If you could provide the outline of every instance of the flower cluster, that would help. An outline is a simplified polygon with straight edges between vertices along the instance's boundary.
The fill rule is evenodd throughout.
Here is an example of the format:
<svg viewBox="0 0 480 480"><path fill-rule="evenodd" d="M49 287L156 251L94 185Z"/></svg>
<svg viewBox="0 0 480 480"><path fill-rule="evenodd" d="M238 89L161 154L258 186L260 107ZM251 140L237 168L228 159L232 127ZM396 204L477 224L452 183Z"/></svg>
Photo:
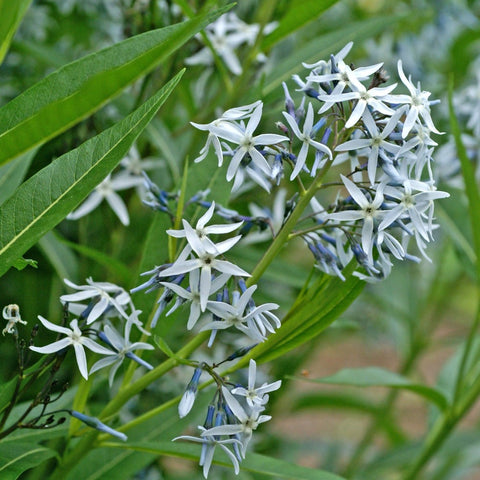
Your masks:
<svg viewBox="0 0 480 480"><path fill-rule="evenodd" d="M225 257L239 243L273 240L276 253L292 237L301 237L321 270L345 280L345 267L353 261L357 263L356 275L370 282L388 276L394 260L420 260L409 251L411 239L426 258L425 247L434 238L434 202L449 195L436 189L433 171L435 141L430 136L439 133L432 120L430 95L405 74L401 60L397 66L402 92L397 92L398 83L390 84L382 63L356 68L344 61L351 48L351 42L328 60L305 65L306 76L293 75L299 99L295 100L284 82L285 108L274 124L278 132L262 131L263 101L228 109L210 124L191 123L208 136L195 162L201 162L213 151L220 167L227 161L226 178L235 193L254 184L269 192L284 182L275 197L273 212L259 205L251 205L251 215L244 215L208 198L210 191L200 191L186 201L185 192L169 193L157 187L144 171L150 164L142 163L135 149L123 163L124 173L106 179L70 218L80 218L106 198L124 225L129 223L128 211L115 191L126 187L144 185L146 205L169 216L174 228L168 229L170 261L141 274L150 278L129 292L114 284L87 279L86 286L64 281L75 292L59 297L68 315L60 326L38 316L44 327L63 336L47 346L30 346L31 350L59 358L72 345L81 375L86 379L91 374L110 366L110 387L125 357L150 370L154 368L135 351L154 349L148 342L129 341L134 325L147 338L163 314L185 313L187 331L210 332L208 347L228 329L230 345L241 347L223 361L211 364L178 357L179 362L196 368L178 405L179 417L185 417L194 405L202 374L208 374L217 386L199 435L174 438L202 444L200 463L207 478L217 445L227 454L237 474L254 430L271 417L264 414L270 393L280 388L281 381L258 383L256 362L250 359L247 381L236 385L216 370L220 365L243 356L282 326L274 312L279 306L274 303L257 304L254 299L258 269L251 274ZM240 63L233 51L239 44L253 42L259 30L247 26L229 12L207 29L207 36L233 73L241 73ZM130 294L161 289L150 325L144 327ZM126 439L123 433L110 429L97 419L69 410L70 415L97 429ZM207 210L194 223L178 217L180 199L185 210L193 204ZM23 322L11 304L2 314L9 322L4 332L15 332L15 323ZM205 49L189 59L190 63L211 62L209 50ZM102 356L89 369L85 349ZM224 223L210 224L215 215Z"/></svg>
<svg viewBox="0 0 480 480"><path fill-rule="evenodd" d="M84 378L88 380L88 375L102 368L112 365L109 380L112 386L116 371L126 357L135 361L148 369L152 369L152 366L135 355L132 351L140 349L153 349L152 345L142 342L130 342L130 332L133 325L146 333L138 317L140 311L136 310L128 293L120 287L111 283L103 282L94 282L90 277L85 285L76 285L65 278L65 283L70 287L78 290L78 292L61 296L60 300L78 317L69 322L69 327L54 324L40 315L37 317L46 329L62 334L63 338L43 347L31 346L30 349L38 353L47 354L63 352L68 346L73 346L79 371ZM85 348L106 357L98 361L88 370ZM124 321L123 335L112 325L111 318ZM105 346L98 343L90 337L98 338ZM77 302L90 299L87 305ZM95 327L90 326L95 323Z"/></svg>
<svg viewBox="0 0 480 480"><path fill-rule="evenodd" d="M164 288L164 292L158 301L159 305L152 321L152 329L156 324L157 320L168 304L176 297L176 301L167 314L168 316L182 304L188 303L190 307L187 329L192 329L201 317L206 319L200 330L212 330L209 346L213 341L217 331L233 327L257 342L263 341L267 334L280 326L280 320L270 311L278 308L277 304L269 303L257 306L251 297L258 286L254 285L247 287L243 279L251 274L221 257L242 238L238 235L214 244L209 235L232 233L240 227L243 222L219 225L207 225L215 211L215 202L212 203L205 214L201 216L194 227L183 219L183 230L168 230L167 233L174 238L185 238L187 242L174 263L163 265L145 273L152 276L148 281L131 291L135 292L143 289ZM188 284L187 289L181 286L188 273ZM230 291L226 282L232 283L235 287ZM215 300L210 299L213 295Z"/></svg>
<svg viewBox="0 0 480 480"><path fill-rule="evenodd" d="M210 371L218 386L216 393L208 408L204 425L198 427L201 433L199 437L186 435L175 438L174 440L185 440L203 444L199 463L203 468L204 477L207 478L212 461L215 449L218 445L226 453L233 465L235 473L239 473L239 464L245 457L246 449L254 431L260 424L270 420L271 416L262 414L269 399L269 393L281 387L281 381L277 381L270 384L264 383L256 388L256 364L255 360L250 360L247 386L235 385L233 389L229 389L225 381L216 375L204 364L196 369L193 377L179 405L179 417L185 416L192 407L202 367ZM233 452L227 447L232 446Z"/></svg>
<svg viewBox="0 0 480 480"><path fill-rule="evenodd" d="M260 25L256 24L248 24L243 21L233 12L229 12L219 17L220 18L208 25L205 31L206 36L212 47L206 46L190 57L185 60L186 65L205 65L209 66L214 64L213 50L223 60L230 71L235 75L240 75L242 72L242 67L236 51L244 44L253 45L260 30ZM276 28L277 22L267 24L262 33L266 35ZM260 53L257 57L257 61L264 61L266 57ZM201 41L201 35L197 36Z"/></svg>
<svg viewBox="0 0 480 480"><path fill-rule="evenodd" d="M316 178L309 191L337 164L346 169L340 178L345 193L337 192L335 203L323 207L320 193L328 199L326 189L339 184L337 180L316 188L311 203L315 226L298 230L315 258L320 269L343 278L342 270L354 256L361 268L357 275L366 280L375 280L386 277L391 270L392 258L419 260L407 250L410 239L414 239L418 249L426 259L425 246L434 238L434 200L447 197L448 193L436 190L432 170L433 154L436 143L431 137L432 133L439 133L432 121L429 107L436 102L429 100L430 94L405 75L401 61L398 62L398 74L407 93L393 93L398 84L379 86L389 80L380 63L366 67L352 68L344 60L352 46L351 42L329 60L304 65L310 72L303 78L294 74L294 80L304 95L298 108L284 83L286 111L282 112L287 125L277 121L277 127L287 135L267 134L253 135L261 121L262 103L258 102L226 111L220 118L206 125L192 124L197 128L208 131L208 140L197 161L203 160L213 144L220 166L225 156L231 157L226 180L235 179L232 191L239 188L247 176L267 191L283 177L284 163L292 164L291 181L296 180L303 171Z"/></svg>

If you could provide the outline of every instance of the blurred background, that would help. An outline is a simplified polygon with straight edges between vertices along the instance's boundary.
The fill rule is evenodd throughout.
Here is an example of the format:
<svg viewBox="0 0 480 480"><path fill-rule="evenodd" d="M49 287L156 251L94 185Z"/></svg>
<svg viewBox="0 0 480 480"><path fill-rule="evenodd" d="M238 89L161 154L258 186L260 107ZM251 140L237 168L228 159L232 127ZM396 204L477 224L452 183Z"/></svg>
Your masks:
<svg viewBox="0 0 480 480"><path fill-rule="evenodd" d="M272 379L283 378L283 389L271 397L272 421L262 427L252 448L302 465L332 471L351 479L399 479L438 412L416 393L378 387L362 388L316 384L309 381L347 368L376 366L400 373L421 384L438 385L448 391L454 388L453 370L476 310L473 250L460 169L449 127L447 97L449 81L453 82L453 99L469 156L477 172L480 138L480 2L462 0L414 1L344 0L324 2L332 7L280 41L265 48L260 57L249 58L250 45L240 45L236 53L245 70L236 73L220 58L212 64L187 61L204 48L202 37L188 43L170 62L140 81L92 117L41 147L24 173L26 179L53 160L114 123L151 94L186 64L190 64L182 83L126 159L132 175L141 158L152 180L169 192L177 188L185 158L196 158L205 138L188 126L188 121L209 122L217 111L257 100L262 93L267 121L274 122L284 100L281 82L286 75L302 72L301 63L327 58L351 40L356 42L348 59L358 67L382 61L392 81L397 78L397 59L402 59L405 71L441 104L432 106L432 118L444 135L436 137L435 169L440 189L450 191L451 198L440 202L435 213L439 227L427 252L432 262L396 264L390 277L380 283L368 285L347 311L319 337L268 366ZM159 215L143 206L141 188L119 192L130 213L130 226L124 227L106 203L78 221L65 220L24 256L37 262L36 268L12 269L0 279L0 305L17 303L30 329L39 314L59 324L63 312L58 297L67 292L63 278L83 285L86 278L117 283L128 290L142 282L138 274L142 244L154 215ZM0 103L5 103L60 66L133 35L181 21L190 9L197 12L203 1L96 0L34 0L0 70ZM476 404L421 477L430 480L480 480L480 405ZM268 271L262 282L263 300L276 301L285 313L311 272L312 258L298 245L292 244ZM143 456L129 478L154 480L202 478L194 462ZM291 1L241 0L233 11L247 24L269 24L295 8ZM180 370L141 397L132 412L182 392L187 373ZM250 190L231 200L229 207L246 214L253 203L272 209L274 196ZM246 244L235 252L237 262L247 270L256 264L266 242ZM10 379L16 364L15 347L3 337L0 379ZM174 317L159 328L173 344L182 341L182 328ZM234 477L230 470L215 468L209 477L215 480ZM472 362L480 357L480 342L475 341ZM147 309L155 300L142 295L139 300ZM264 477L243 471L239 480ZM201 166L192 175L210 175ZM321 46L315 51L317 37ZM202 415L202 405L195 409Z"/></svg>

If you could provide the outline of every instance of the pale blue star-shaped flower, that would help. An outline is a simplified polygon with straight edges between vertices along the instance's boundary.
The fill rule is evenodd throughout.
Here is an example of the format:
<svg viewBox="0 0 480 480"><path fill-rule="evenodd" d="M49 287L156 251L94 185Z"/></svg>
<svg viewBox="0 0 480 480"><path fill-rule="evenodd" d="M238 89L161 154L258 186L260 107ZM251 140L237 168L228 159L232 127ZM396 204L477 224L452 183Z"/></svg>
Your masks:
<svg viewBox="0 0 480 480"><path fill-rule="evenodd" d="M256 379L256 361L251 358L249 363L248 384L247 388L243 387L236 387L230 392L233 394L245 397L247 404L251 407L265 405L268 401L268 393L279 389L281 385L281 380L269 384L265 383L259 387L255 387Z"/></svg>
<svg viewBox="0 0 480 480"><path fill-rule="evenodd" d="M87 348L96 353L107 355L115 355L115 352L103 347L88 337L84 335L78 326L78 321L75 319L70 322L70 328L57 325L50 322L39 314L38 318L46 329L64 334L66 337L52 343L43 347L30 346L29 348L37 353L48 354L60 351L69 346L73 346L74 348L78 367L81 374L85 379L88 379L88 372L86 356L84 348Z"/></svg>
<svg viewBox="0 0 480 480"><path fill-rule="evenodd" d="M293 132L298 139L302 141L302 146L298 155L297 156L294 169L289 180L293 180L302 170L305 164L309 147L311 146L317 151L325 153L331 160L332 156L331 150L325 145L313 139L314 133L313 123L314 119L314 114L312 104L309 102L302 132L299 127L294 117L292 117L288 112L283 112L283 114Z"/></svg>

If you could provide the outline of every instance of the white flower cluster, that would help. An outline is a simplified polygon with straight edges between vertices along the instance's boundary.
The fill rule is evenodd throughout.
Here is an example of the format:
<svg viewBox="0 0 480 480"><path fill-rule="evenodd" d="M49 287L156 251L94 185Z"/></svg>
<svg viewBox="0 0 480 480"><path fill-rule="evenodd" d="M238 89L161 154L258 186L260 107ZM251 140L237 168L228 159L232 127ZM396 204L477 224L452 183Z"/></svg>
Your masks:
<svg viewBox="0 0 480 480"><path fill-rule="evenodd" d="M194 227L183 218L183 230L166 230L170 236L179 239L185 239L186 243L173 264L166 264L144 273L152 276L148 281L131 291L150 290L164 288L152 322L152 329L169 303L174 303L166 315L170 315L183 304L189 304L188 330L193 329L198 322L202 322L200 331L211 331L208 347L212 345L218 331L232 327L246 335L250 341L261 342L280 325L280 321L272 311L278 308L278 304L268 303L257 306L252 297L258 286L247 286L243 278L251 275L238 266L224 259L223 255L241 239L241 234L215 243L210 236L231 234L243 225L243 220L228 224L208 225L215 212L233 220L237 213L222 208L218 209L213 201L206 212L199 218ZM239 464L245 456L247 446L257 426L271 418L262 414L268 399L268 393L280 388L280 381L256 387L256 363L251 359L247 386L236 385L231 391L227 387L229 383L212 370L220 365L244 355L255 345L242 348L221 362L211 367L203 362L198 365L179 403L178 411L181 418L187 415L194 404L202 371L206 371L218 385L204 425L200 427L201 433L200 437L184 436L175 438L202 443L200 463L207 478L216 447L220 447L227 455L233 464L235 472L239 473ZM188 274L188 286L180 286L186 279ZM244 406L234 395L244 398Z"/></svg>
<svg viewBox="0 0 480 480"><path fill-rule="evenodd" d="M247 176L267 191L283 177L284 162L292 165L291 181L305 171L311 176L324 175L330 167L350 162L349 170L339 177L348 195L343 198L338 193L336 203L326 208L321 206L320 198L314 198L311 203L318 227L309 228L304 238L322 270L343 277L341 272L354 256L363 269L358 275L368 281L383 278L389 274L393 258L419 260L407 252L409 240L414 238L419 251L427 258L425 251L426 244L433 239L434 221L434 201L449 196L446 192L437 191L432 171L433 153L436 143L430 135L438 132L431 119L429 93L423 90L404 74L402 61L398 61L398 74L407 93L394 93L398 83L380 87L387 79L382 63L354 69L343 61L353 45L349 43L329 60L303 66L309 70L305 78L294 76L295 81L305 96L297 109L285 84L286 110L283 114L287 124L276 123L285 135L253 133L260 123L263 104L259 102L226 111L220 118L206 125L192 124L197 128L208 131L207 142L196 161L204 160L212 144L221 166L224 156L231 156L226 180L235 179L232 191L240 187Z"/></svg>
<svg viewBox="0 0 480 480"><path fill-rule="evenodd" d="M242 67L236 51L243 45L253 45L260 30L260 24L248 24L243 21L233 12L228 12L217 19L206 27L205 33L212 47L206 46L190 57L185 60L186 65L205 65L209 66L214 64L214 58L212 50L223 60L228 68L234 74L239 76L242 72ZM266 35L275 29L277 25L275 21L266 25L262 33ZM264 61L265 57L260 54L257 58L258 61ZM197 39L201 40L201 36L197 35Z"/></svg>
<svg viewBox="0 0 480 480"><path fill-rule="evenodd" d="M214 201L205 214L199 218L194 229L187 221L183 220L183 230L167 230L170 236L177 238L185 238L187 243L173 264L161 266L144 274L153 275L148 281L132 290L133 292L150 287L165 287L164 293L160 299L152 324L154 328L158 318L168 304L176 295L176 302L166 315L170 314L184 303L190 303L190 311L186 327L191 330L203 314L206 319L200 330L211 330L212 334L209 344L211 345L217 331L233 327L240 331L256 342L264 341L267 334L280 326L280 320L270 311L278 308L278 304L270 303L257 306L251 298L257 287L255 284L247 288L241 277L249 277L251 274L221 257L242 238L238 235L214 244L208 235L232 233L241 226L242 222L220 225L207 225L216 210ZM186 289L180 285L188 272L189 278L189 285ZM232 277L236 286L230 294L227 283ZM216 300L209 299L216 294ZM172 280L163 282L163 278Z"/></svg>
<svg viewBox="0 0 480 480"><path fill-rule="evenodd" d="M233 465L235 473L239 474L239 464L245 457L247 447L252 437L253 432L260 424L270 420L271 416L262 414L269 399L269 393L281 387L281 381L277 381L270 384L265 383L256 388L256 364L255 360L250 360L247 387L237 386L230 391L225 385L219 387L217 391L218 399L209 405L204 425L198 427L201 433L199 437L185 435L173 439L191 441L203 444L199 463L206 479L212 462L215 449L218 445L226 453ZM194 387L191 382L179 406L188 405L188 410L179 412L181 417L187 414L193 403L192 396ZM194 375L192 381L200 377ZM233 453L228 447L233 447Z"/></svg>
<svg viewBox="0 0 480 480"><path fill-rule="evenodd" d="M305 237L321 268L336 275L354 255L367 274L356 273L366 280L383 278L389 274L392 265L391 256L401 260L414 258L406 252L409 239L414 238L418 248L426 258L425 249L426 243L433 239L434 200L450 196L445 192L437 191L432 172L433 148L436 144L430 137L431 133L439 133L431 120L429 94L404 75L401 61L397 62L399 76L409 94L394 93L397 83L384 88L376 86L385 81L385 73L381 70L382 64L355 69L350 68L343 60L351 46L350 44L329 61L308 66L312 69L304 83L309 85L308 94L324 102L318 113L323 113L333 107L339 116L346 112L343 131L350 136L335 146L333 151L341 153L333 162L338 164L349 157L352 170L347 176L341 175L342 182L349 195L336 201L333 212L328 212L317 204L313 205L322 231Z"/></svg>
<svg viewBox="0 0 480 480"><path fill-rule="evenodd" d="M73 346L79 371L86 380L88 375L100 369L111 365L109 381L112 386L115 374L126 356L149 369L154 368L149 364L135 355L133 351L140 349L153 349L152 345L142 342L131 343L129 339L132 325L137 326L142 332L147 333L137 315L142 312L136 310L128 292L115 284L104 282L94 282L90 277L85 285L77 285L65 279L66 284L79 292L60 296L61 303L68 304L68 310L74 313L79 317L70 321L69 327L57 325L39 315L38 318L46 329L65 335L65 337L43 347L30 346L30 349L38 353L49 354L63 351L66 347ZM85 348L106 356L98 361L88 370ZM116 317L124 320L123 335L117 331L109 320ZM107 347L101 345L93 340L89 335L96 335ZM88 305L79 303L85 300L91 300ZM90 326L95 323L96 329Z"/></svg>

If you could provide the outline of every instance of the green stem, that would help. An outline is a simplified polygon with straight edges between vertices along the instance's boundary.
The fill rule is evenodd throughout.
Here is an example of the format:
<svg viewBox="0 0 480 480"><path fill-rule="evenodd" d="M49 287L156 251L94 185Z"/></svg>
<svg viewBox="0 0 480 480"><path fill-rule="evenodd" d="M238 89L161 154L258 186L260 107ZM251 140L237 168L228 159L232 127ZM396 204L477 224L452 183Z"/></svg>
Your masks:
<svg viewBox="0 0 480 480"><path fill-rule="evenodd" d="M319 172L310 186L304 193L300 195L300 199L295 208L285 223L282 228L261 259L246 282L248 287L256 283L280 251L288 241L291 233L304 211L308 206L310 201L321 186L321 181L324 176L330 167L331 162L328 162L320 172Z"/></svg>
<svg viewBox="0 0 480 480"><path fill-rule="evenodd" d="M478 375L470 388L466 389L461 389L464 383L463 379L464 371L468 362L468 358L474 336L479 325L480 311L480 307L478 308L476 317L472 325L462 358L457 378L454 401L452 407L440 416L429 433L426 439L422 450L404 480L413 480L417 478L419 473L425 466L447 438L449 434L456 425L468 411L480 395L480 375Z"/></svg>
<svg viewBox="0 0 480 480"><path fill-rule="evenodd" d="M469 410L478 398L480 394L480 375L471 387L465 391L465 396L459 398L457 402L451 409L440 416L429 433L426 439L422 450L403 480L414 480L419 478L418 475L432 457L448 437L450 432Z"/></svg>
<svg viewBox="0 0 480 480"><path fill-rule="evenodd" d="M457 373L455 389L454 393L454 397L453 403L456 403L461 393L464 382L464 378L465 370L467 366L473 342L475 337L477 333L480 322L480 303L479 301L476 314L474 321L471 326L462 356L460 365Z"/></svg>
<svg viewBox="0 0 480 480"><path fill-rule="evenodd" d="M113 400L112 399L98 417L104 421L118 412L121 407L131 398L143 390L149 385L179 364L178 360L174 358L170 358L147 373L135 382L125 388L120 390ZM63 480L68 472L91 450L97 439L99 431L92 431L85 436L65 458L60 464L56 471L50 476L50 480ZM180 350L178 352L177 356L182 358L187 357L199 347L209 336L211 332L202 332L195 337Z"/></svg>

